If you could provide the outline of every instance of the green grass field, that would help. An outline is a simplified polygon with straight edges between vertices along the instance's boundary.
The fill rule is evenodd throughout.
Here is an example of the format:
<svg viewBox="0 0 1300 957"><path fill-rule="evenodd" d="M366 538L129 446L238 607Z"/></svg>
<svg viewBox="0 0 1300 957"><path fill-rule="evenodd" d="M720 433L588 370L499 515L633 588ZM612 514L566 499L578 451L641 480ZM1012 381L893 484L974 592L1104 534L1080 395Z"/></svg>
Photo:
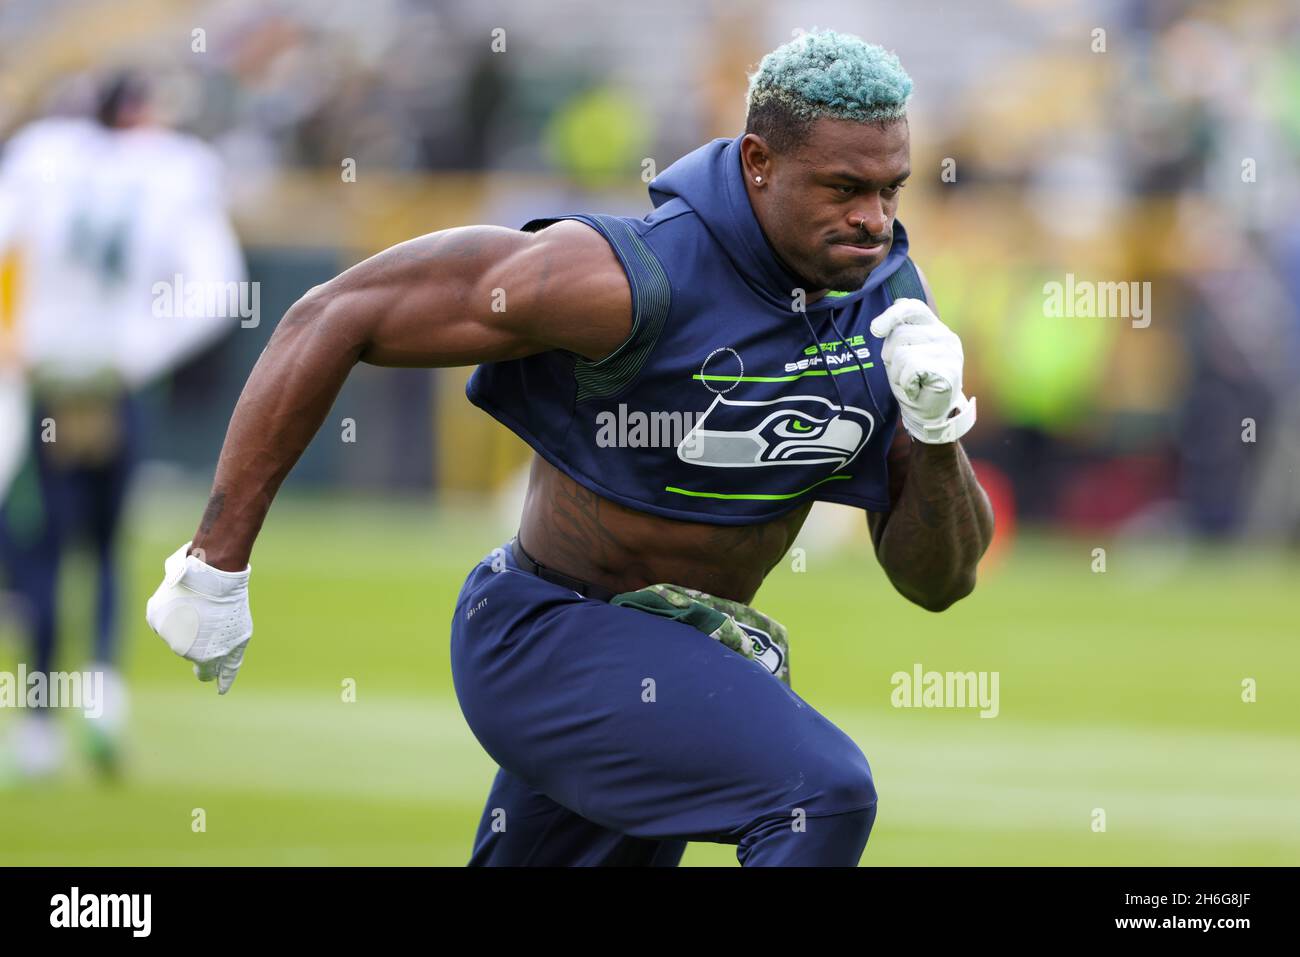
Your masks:
<svg viewBox="0 0 1300 957"><path fill-rule="evenodd" d="M915 609L892 592L865 546L832 554L809 551L806 572L778 567L755 603L791 627L794 688L855 738L871 761L881 798L865 865L974 864L1300 864L1300 648L1296 615L1300 560L1273 551L1160 548L1134 541L1020 539L1005 563L985 574L975 595L941 616ZM470 566L506 537L498 521L471 509L433 509L416 503L297 496L277 503L253 559L252 604L257 630L239 680L225 699L201 683L143 624L143 604L161 576L162 559L194 528L203 496L154 502L132 525L126 666L133 689L129 771L121 783L107 787L92 779L80 754L60 779L0 791L0 865L464 864L494 768L460 716L449 671L448 629L455 596ZM894 709L889 676L918 662L928 670L1000 672L1000 715L982 720L974 710ZM62 667L80 667L85 620L84 567L74 566L67 589L69 638ZM735 865L734 847L693 843L684 864ZM1106 574L1090 571L1095 546L1108 549ZM1258 702L1240 700L1244 678L1257 680ZM206 812L206 832L190 829L195 807ZM356 681L357 702L341 701L346 678ZM1106 831L1092 830L1094 808L1105 809ZM13 670L12 646L0 649L0 668Z"/></svg>

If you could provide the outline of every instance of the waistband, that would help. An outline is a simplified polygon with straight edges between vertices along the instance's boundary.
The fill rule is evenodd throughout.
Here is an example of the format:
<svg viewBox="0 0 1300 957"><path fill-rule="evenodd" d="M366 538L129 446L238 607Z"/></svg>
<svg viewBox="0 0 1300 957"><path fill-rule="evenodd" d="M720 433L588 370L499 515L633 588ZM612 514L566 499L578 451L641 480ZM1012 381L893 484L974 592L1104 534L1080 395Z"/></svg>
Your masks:
<svg viewBox="0 0 1300 957"><path fill-rule="evenodd" d="M604 602L608 602L618 593L593 583L569 576L542 565L526 553L516 535L510 542L511 553L520 569L550 582L572 590L585 597Z"/></svg>

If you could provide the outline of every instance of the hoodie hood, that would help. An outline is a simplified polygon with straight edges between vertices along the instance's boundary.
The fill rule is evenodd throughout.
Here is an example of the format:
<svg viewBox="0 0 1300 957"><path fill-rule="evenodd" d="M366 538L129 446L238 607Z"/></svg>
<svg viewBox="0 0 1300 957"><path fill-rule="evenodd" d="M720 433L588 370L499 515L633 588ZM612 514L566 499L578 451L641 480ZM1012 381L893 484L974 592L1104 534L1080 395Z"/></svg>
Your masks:
<svg viewBox="0 0 1300 957"><path fill-rule="evenodd" d="M737 271L757 294L786 310L790 307L791 290L802 282L784 266L761 229L746 192L740 156L741 135L733 139L720 138L703 145L675 162L649 183L649 197L656 208L678 198L696 213ZM826 295L806 308L810 312L842 308L862 298L884 283L907 259L909 242L903 225L895 219L892 246L884 261L873 269L862 286L843 295Z"/></svg>

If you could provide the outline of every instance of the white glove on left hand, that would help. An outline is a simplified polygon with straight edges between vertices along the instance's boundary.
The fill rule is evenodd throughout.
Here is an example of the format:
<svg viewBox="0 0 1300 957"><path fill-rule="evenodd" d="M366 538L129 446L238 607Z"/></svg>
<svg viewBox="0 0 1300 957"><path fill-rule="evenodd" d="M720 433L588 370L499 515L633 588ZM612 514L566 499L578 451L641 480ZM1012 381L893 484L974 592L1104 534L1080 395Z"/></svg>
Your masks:
<svg viewBox="0 0 1300 957"><path fill-rule="evenodd" d="M976 416L975 400L967 398L962 391L963 352L960 340L935 314L926 303L917 299L901 298L870 322L870 333L884 340L881 355L892 390L900 406L903 426L915 440L929 444L954 443L973 426Z"/></svg>
<svg viewBox="0 0 1300 957"><path fill-rule="evenodd" d="M218 693L224 695L234 682L253 631L247 591L252 565L241 572L228 572L209 566L198 557L187 553L192 543L188 542L165 561L165 578L147 604L146 621L175 653L195 663L194 672L200 681L218 680Z"/></svg>

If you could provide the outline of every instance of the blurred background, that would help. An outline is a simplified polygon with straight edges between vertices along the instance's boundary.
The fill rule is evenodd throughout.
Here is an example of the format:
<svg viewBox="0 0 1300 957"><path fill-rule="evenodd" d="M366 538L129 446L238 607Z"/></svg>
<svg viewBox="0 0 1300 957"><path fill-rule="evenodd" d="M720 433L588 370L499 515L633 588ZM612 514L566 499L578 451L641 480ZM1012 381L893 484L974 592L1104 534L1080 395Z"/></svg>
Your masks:
<svg viewBox="0 0 1300 957"><path fill-rule="evenodd" d="M356 368L322 431L286 483L255 550L251 598L258 630L236 689L221 701L143 625L143 608L169 556L196 528L233 403L280 316L305 290L382 248L423 233L472 222L517 227L533 217L586 210L637 216L650 210L644 181L705 141L743 131L746 72L800 29L836 28L896 51L916 84L910 111L913 175L898 212L945 321L961 335L980 424L964 441L997 508L1000 529L974 595L940 617L906 605L875 566L862 517L819 504L799 540L807 566L778 565L755 603L791 627L794 688L856 739L872 763L882 803L865 864L1300 864L1300 553L1300 10L1284 2L776 2L371 2L10 0L0 5L0 143L12 174L31 123L103 114L115 77L143 78L148 119L185 135L140 155L142 179L176 183L160 216L181 235L193 207L231 234L260 299L260 323L227 319L160 359L131 391L129 440L79 494L88 502L120 483L120 534L69 534L56 590L56 668L85 668L110 640L123 687L117 737L96 743L76 716L59 716L61 759L37 774L0 774L0 864L465 863L494 768L461 719L448 671L448 620L464 575L516 526L528 448L463 398L469 371ZM0 363L13 370L26 323L40 322L32 186L0 173L0 215L8 182L10 228L0 236ZM999 671L1003 703L996 721L961 711L892 709L890 675L920 662L926 669ZM1079 280L1150 283L1149 322L1050 315L1043 284ZM5 507L10 522L40 539L43 472L22 439ZM0 671L27 660L31 616L11 583L0 613ZM870 618L838 617L823 590L871 595ZM692 844L685 864L734 864L734 848ZM57 148L94 168L96 141L72 137ZM104 607L104 558L119 571L119 604ZM22 723L0 708L1 742Z"/></svg>

